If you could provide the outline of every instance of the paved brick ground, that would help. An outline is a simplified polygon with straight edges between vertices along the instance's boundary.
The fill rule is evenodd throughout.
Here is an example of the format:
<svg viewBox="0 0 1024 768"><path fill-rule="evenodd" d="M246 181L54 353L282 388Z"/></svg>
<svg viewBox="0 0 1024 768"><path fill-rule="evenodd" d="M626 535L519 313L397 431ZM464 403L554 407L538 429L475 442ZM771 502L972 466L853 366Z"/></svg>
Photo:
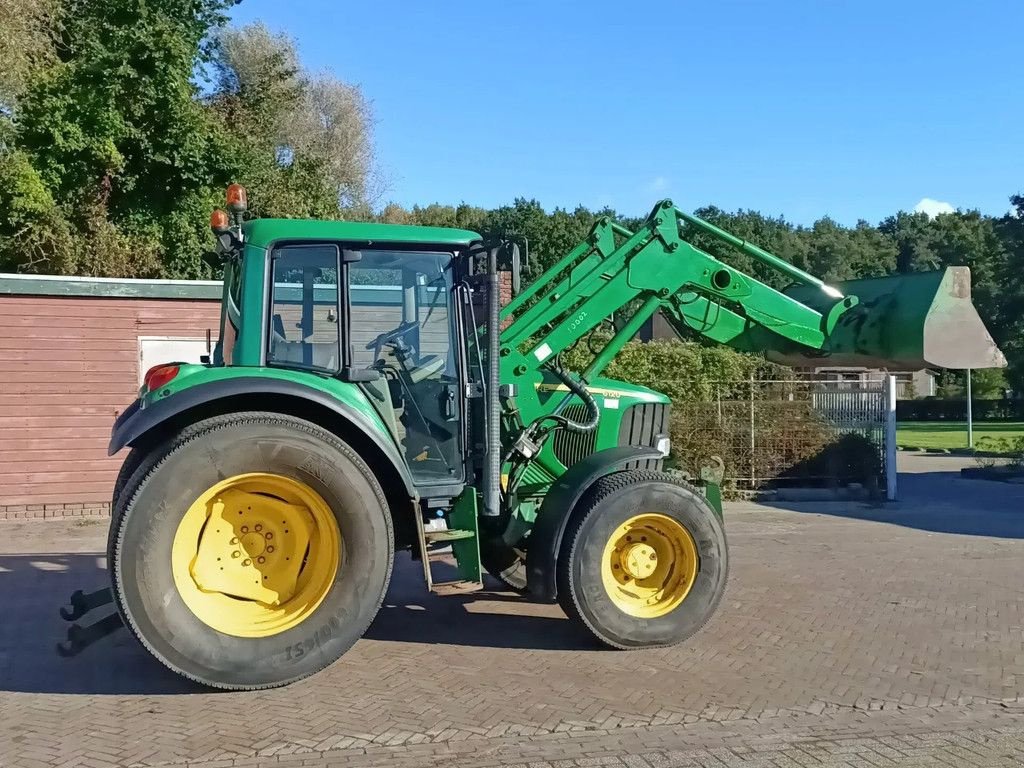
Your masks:
<svg viewBox="0 0 1024 768"><path fill-rule="evenodd" d="M52 652L65 627L55 610L73 588L101 586L105 521L6 522L0 531L0 766L333 766L509 765L718 766L1021 765L1024 761L1024 559L1024 487L955 479L943 461L927 459L908 464L901 505L878 508L820 504L777 509L745 504L728 510L734 577L719 616L701 635L680 648L627 653L598 650L552 606L530 604L500 593L441 599L424 596L415 564L401 561L384 609L366 637L341 662L316 677L282 690L245 694L210 693L191 688L153 661L123 632L69 661Z"/></svg>

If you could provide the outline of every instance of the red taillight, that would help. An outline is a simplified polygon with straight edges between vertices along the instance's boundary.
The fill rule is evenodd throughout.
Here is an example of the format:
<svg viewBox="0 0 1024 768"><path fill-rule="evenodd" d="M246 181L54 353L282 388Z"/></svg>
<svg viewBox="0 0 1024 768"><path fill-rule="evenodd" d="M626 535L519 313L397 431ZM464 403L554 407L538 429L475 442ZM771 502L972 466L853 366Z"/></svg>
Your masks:
<svg viewBox="0 0 1024 768"><path fill-rule="evenodd" d="M144 377L144 386L146 390L152 392L164 386L173 380L179 374L179 366L176 364L162 364L153 367L147 371Z"/></svg>

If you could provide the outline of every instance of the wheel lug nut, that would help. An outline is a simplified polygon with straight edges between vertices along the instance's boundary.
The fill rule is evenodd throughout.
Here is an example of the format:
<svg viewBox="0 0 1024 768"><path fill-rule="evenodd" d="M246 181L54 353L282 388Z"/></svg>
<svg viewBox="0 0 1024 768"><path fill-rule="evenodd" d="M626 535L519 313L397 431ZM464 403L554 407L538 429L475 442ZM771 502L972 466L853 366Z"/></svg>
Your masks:
<svg viewBox="0 0 1024 768"><path fill-rule="evenodd" d="M256 526L255 524L255 531L258 532L262 531L262 526L261 524L257 524Z"/></svg>
<svg viewBox="0 0 1024 768"><path fill-rule="evenodd" d="M650 560L654 561L657 560L657 556L656 553L652 553L650 556Z"/></svg>
<svg viewBox="0 0 1024 768"><path fill-rule="evenodd" d="M230 544L234 545L239 543L239 539L237 537L233 537L230 541Z"/></svg>
<svg viewBox="0 0 1024 768"><path fill-rule="evenodd" d="M243 562L243 566L248 566L252 564L252 560L247 558Z"/></svg>
<svg viewBox="0 0 1024 768"><path fill-rule="evenodd" d="M240 551L236 550L232 552L232 556L233 558L237 558L240 557Z"/></svg>
<svg viewBox="0 0 1024 768"><path fill-rule="evenodd" d="M274 551L274 547L273 546L269 546L265 549L268 553L272 553Z"/></svg>
<svg viewBox="0 0 1024 768"><path fill-rule="evenodd" d="M241 529L242 533L247 533L248 531L249 530L247 526L242 526Z"/></svg>
<svg viewBox="0 0 1024 768"><path fill-rule="evenodd" d="M258 563L265 563L265 557L261 556L259 557L258 558Z"/></svg>
<svg viewBox="0 0 1024 768"><path fill-rule="evenodd" d="M271 540L273 537L273 533L268 531L265 535L265 537L267 540Z"/></svg>

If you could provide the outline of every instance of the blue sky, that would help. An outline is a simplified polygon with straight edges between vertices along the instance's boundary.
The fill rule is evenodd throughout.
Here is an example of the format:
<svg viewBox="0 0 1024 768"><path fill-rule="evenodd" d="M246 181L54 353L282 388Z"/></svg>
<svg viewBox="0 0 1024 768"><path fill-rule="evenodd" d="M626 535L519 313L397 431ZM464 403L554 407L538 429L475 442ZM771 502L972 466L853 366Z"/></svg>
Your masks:
<svg viewBox="0 0 1024 768"><path fill-rule="evenodd" d="M899 209L911 210L924 198L1000 215L1008 209L1008 195L1024 190L1024 80L1020 77L1024 2L781 0L647 3L466 0L359 3L327 0L244 0L232 13L236 24L259 20L296 38L304 64L360 85L374 106L376 154L389 182L385 198L404 204L463 201L491 208L519 196L536 197L546 206L609 205L626 214L642 214L665 195L686 209L712 203L727 209L751 208L806 224L825 214L850 225L860 217L874 222Z"/></svg>

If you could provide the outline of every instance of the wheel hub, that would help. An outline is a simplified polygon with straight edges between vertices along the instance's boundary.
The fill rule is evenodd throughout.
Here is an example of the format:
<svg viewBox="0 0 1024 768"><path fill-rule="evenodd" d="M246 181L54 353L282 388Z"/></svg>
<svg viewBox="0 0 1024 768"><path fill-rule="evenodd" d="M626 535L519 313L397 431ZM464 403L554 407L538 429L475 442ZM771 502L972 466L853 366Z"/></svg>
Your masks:
<svg viewBox="0 0 1024 768"><path fill-rule="evenodd" d="M267 548L267 543L266 536L273 536L269 532L265 534L253 531L245 534L241 539L241 545L244 549L246 554L253 558L263 555Z"/></svg>
<svg viewBox="0 0 1024 768"><path fill-rule="evenodd" d="M666 615L680 605L690 592L698 573L699 561L695 540L685 526L676 519L656 512L633 516L613 531L606 544L602 564L602 581L607 595L618 608L628 615L648 619Z"/></svg>
<svg viewBox="0 0 1024 768"><path fill-rule="evenodd" d="M184 514L173 543L172 562L176 587L186 604L204 623L227 634L254 637L273 635L302 621L326 597L340 565L340 534L332 511L318 495L299 481L276 475L255 473L226 479L206 491Z"/></svg>
<svg viewBox="0 0 1024 768"><path fill-rule="evenodd" d="M629 546L620 551L620 561L622 569L633 579L644 579L650 576L655 570L657 566L657 553L653 547L645 543L637 543Z"/></svg>
<svg viewBox="0 0 1024 768"><path fill-rule="evenodd" d="M313 519L308 509L266 495L228 488L214 499L209 517L200 537L197 555L191 567L191 575L199 589L277 606L294 595L305 552L310 543L314 530ZM278 546L269 543L277 539Z"/></svg>

